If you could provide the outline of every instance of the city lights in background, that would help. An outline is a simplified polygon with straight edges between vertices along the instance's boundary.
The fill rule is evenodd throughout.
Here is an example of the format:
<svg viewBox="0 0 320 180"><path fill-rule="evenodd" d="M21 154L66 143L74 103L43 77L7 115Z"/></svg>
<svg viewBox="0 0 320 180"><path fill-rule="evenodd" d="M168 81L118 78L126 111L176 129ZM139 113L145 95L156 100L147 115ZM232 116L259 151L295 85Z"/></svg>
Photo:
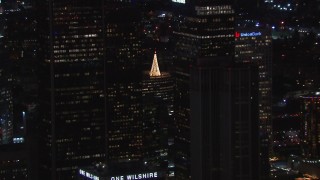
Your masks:
<svg viewBox="0 0 320 180"><path fill-rule="evenodd" d="M92 1L75 0L71 1L59 0L0 0L0 177L7 179L68 179L97 180L156 179L164 177L174 179L220 180L208 170L225 168L217 161L223 157L233 170L220 178L229 179L241 175L250 179L280 179L319 178L320 175L309 170L320 165L320 147L314 142L319 142L320 112L320 80L319 75L320 53L320 0L264 0L260 1L236 0L232 1L214 0L154 0L138 1L134 0ZM242 167L255 167L250 172ZM208 146L217 148L206 152ZM120 169L115 175L113 169ZM223 143L227 137L229 143ZM214 177L205 177L208 173Z"/></svg>

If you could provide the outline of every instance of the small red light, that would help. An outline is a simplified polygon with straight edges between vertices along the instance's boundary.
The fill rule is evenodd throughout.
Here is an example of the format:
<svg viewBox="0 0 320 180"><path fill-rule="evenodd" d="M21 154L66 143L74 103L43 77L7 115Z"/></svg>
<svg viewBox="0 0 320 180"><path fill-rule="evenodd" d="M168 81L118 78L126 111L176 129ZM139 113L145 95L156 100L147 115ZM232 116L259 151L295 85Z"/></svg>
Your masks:
<svg viewBox="0 0 320 180"><path fill-rule="evenodd" d="M239 32L235 32L235 37L238 38L240 37L240 33Z"/></svg>

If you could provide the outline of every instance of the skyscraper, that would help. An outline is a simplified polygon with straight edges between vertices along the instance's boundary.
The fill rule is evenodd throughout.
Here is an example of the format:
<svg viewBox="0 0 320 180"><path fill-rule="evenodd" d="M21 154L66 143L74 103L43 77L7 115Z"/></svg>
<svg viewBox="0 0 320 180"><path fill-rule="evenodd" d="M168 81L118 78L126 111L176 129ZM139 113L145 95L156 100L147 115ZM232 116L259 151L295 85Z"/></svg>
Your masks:
<svg viewBox="0 0 320 180"><path fill-rule="evenodd" d="M143 136L142 131L142 109L141 98L142 94L141 90L142 72L142 66L141 57L142 51L141 47L142 41L142 31L139 30L141 18L139 13L136 9L119 5L115 8L106 10L105 22L106 30L105 42L106 48L105 84L106 90L106 139L107 143L106 147L107 153L107 161L118 162L136 161L141 160L143 155L142 148L143 144L142 140Z"/></svg>
<svg viewBox="0 0 320 180"><path fill-rule="evenodd" d="M146 71L143 78L142 85L142 93L143 115L143 133L144 155L144 161L151 164L155 166L161 166L165 172L168 168L168 163L172 162L172 156L169 151L169 139L172 138L172 133L171 128L173 125L173 114L174 86L174 82L172 76L168 72L160 71L157 59L157 55L155 52L154 56L152 66L150 71Z"/></svg>
<svg viewBox="0 0 320 180"><path fill-rule="evenodd" d="M107 140L107 160L113 162L121 162L138 161L142 159L143 154L142 149L143 145L142 138L143 140L142 125L142 115L141 92L141 73L133 70L122 71L112 71L106 74L107 78L107 92L106 90L107 98L107 107L106 105L107 113L106 123L107 129L106 128Z"/></svg>
<svg viewBox="0 0 320 180"><path fill-rule="evenodd" d="M254 67L243 65L236 65L227 57L216 57L209 59L199 59L197 65L192 67L191 80L191 88L190 92L191 102L191 174L192 179L207 180L220 180L225 179L229 180L242 179L259 179L259 172L255 170L259 165L258 113L257 72Z"/></svg>
<svg viewBox="0 0 320 180"><path fill-rule="evenodd" d="M143 72L133 66L127 66L128 69L123 69L112 71L106 73L107 78L107 138L107 150L108 162L123 162L142 161L149 164L149 166L161 166L168 158L168 129L169 123L172 123L173 117L173 80L169 73L165 72L160 72L155 53L153 64L151 70L142 74Z"/></svg>
<svg viewBox="0 0 320 180"><path fill-rule="evenodd" d="M260 164L262 164L260 171L261 175L264 179L268 179L269 169L269 154L271 153L271 149L270 144L272 140L272 125L271 121L272 119L271 115L272 111L272 41L271 32L262 29L252 28L236 28L235 37L235 60L237 63L241 63L249 65L254 65L258 67L259 76L258 80L259 90L259 95L258 99L259 103L259 109L260 152Z"/></svg>
<svg viewBox="0 0 320 180"><path fill-rule="evenodd" d="M302 110L305 116L304 115L305 118L303 124L303 137L305 145L304 154L305 157L312 159L319 159L320 157L320 128L319 130L320 124L319 118L320 112L319 110L320 102L319 92L314 92L302 96L302 104L303 102Z"/></svg>
<svg viewBox="0 0 320 180"><path fill-rule="evenodd" d="M3 39L5 44L4 49L7 55L6 59L10 60L12 68L8 71L12 74L12 80L11 85L13 98L13 143L25 143L27 139L29 147L31 148L34 155L29 155L31 164L35 164L36 161L34 157L38 154L35 136L38 135L39 124L38 123L38 101L39 103L38 94L38 69L39 65L38 56L39 49L37 27L37 23L34 9L25 9L27 10L8 13L5 23L4 34L4 38ZM28 136L32 138L27 138L26 134L28 131Z"/></svg>
<svg viewBox="0 0 320 180"><path fill-rule="evenodd" d="M8 64L9 62L3 59L0 63L0 145L5 144L11 143L12 142L13 134L13 112L12 81L12 76L9 72L8 69L9 65Z"/></svg>
<svg viewBox="0 0 320 180"><path fill-rule="evenodd" d="M106 65L107 71L114 71L116 74L116 71L129 70L133 70L142 71L142 48L143 34L141 22L141 17L140 13L137 8L129 7L123 7L119 5L106 4L105 17L105 29L106 33L105 37L106 53ZM109 6L114 7L113 9L109 9Z"/></svg>
<svg viewBox="0 0 320 180"><path fill-rule="evenodd" d="M39 2L37 7L41 14L41 19L39 24L42 38L41 41L43 49L43 68L41 80L41 134L40 145L41 149L40 154L40 179L76 179L76 172L78 167L88 165L95 161L102 161L105 157L105 145L104 76L103 72L104 68L104 37L102 1L86 1L78 0L74 1L54 0Z"/></svg>
<svg viewBox="0 0 320 180"><path fill-rule="evenodd" d="M260 129L264 132L269 134L272 133L271 125L272 101L272 44L272 40L271 33L266 30L251 28L237 28L235 34L235 61L239 63L253 64L259 67L259 111Z"/></svg>
<svg viewBox="0 0 320 180"><path fill-rule="evenodd" d="M190 99L189 95L190 83L190 66L194 64L198 58L232 55L234 54L234 11L231 5L226 2L215 1L211 2L199 1L194 2L185 2L188 10L176 15L175 28L173 34L173 38L175 42L175 47L174 51L176 55L176 59L174 61L174 74L176 90L175 93L175 125L176 129L175 144L176 150L175 148L176 157L175 155L176 178L179 179L186 179L190 178Z"/></svg>

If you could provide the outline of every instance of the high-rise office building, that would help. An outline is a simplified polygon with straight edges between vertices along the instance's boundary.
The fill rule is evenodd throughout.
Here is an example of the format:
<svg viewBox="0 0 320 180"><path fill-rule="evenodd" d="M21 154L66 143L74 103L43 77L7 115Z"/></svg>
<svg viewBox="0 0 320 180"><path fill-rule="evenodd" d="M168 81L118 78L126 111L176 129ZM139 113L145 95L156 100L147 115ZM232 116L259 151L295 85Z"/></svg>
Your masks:
<svg viewBox="0 0 320 180"><path fill-rule="evenodd" d="M169 73L163 72L160 73L155 54L155 59L151 71L142 75L140 69L136 67L133 62L126 62L131 59L118 59L123 61L124 69L111 70L106 72L107 102L107 154L109 162L116 162L143 161L154 165L158 165L167 160L168 152L168 125L172 119L173 109L173 80Z"/></svg>
<svg viewBox="0 0 320 180"><path fill-rule="evenodd" d="M314 92L302 96L302 111L304 114L303 131L303 138L305 145L304 152L304 156L307 158L320 158L320 122L319 118L320 112L320 101L319 92Z"/></svg>
<svg viewBox="0 0 320 180"><path fill-rule="evenodd" d="M106 119L107 161L117 162L136 161L141 160L143 155L142 148L143 145L142 140L143 136L142 131L142 116L141 93L141 80L142 66L141 57L142 51L141 47L142 41L142 31L140 31L140 13L133 8L120 6L117 8L107 10L105 18L106 34L105 38L106 52L106 68L105 73L106 85Z"/></svg>
<svg viewBox="0 0 320 180"><path fill-rule="evenodd" d="M142 84L142 93L143 115L143 143L144 153L143 157L145 162L149 163L155 166L161 166L165 172L168 168L168 163L172 162L172 154L169 154L169 141L172 137L172 133L171 128L173 125L173 114L174 86L174 82L172 76L168 72L160 71L157 59L157 55L155 52L152 65L151 70L144 73Z"/></svg>
<svg viewBox="0 0 320 180"><path fill-rule="evenodd" d="M177 179L186 179L190 178L190 99L189 94L190 82L190 65L194 64L198 58L211 57L218 56L233 55L234 47L234 11L231 5L226 2L216 1L210 2L202 1L196 2L176 2L181 4L186 3L188 11L176 15L176 20L177 24L174 25L173 38L175 42L175 52L176 58L174 61L174 74L176 90L175 93L175 125L176 129L175 144L175 161L176 173L175 175Z"/></svg>
<svg viewBox="0 0 320 180"><path fill-rule="evenodd" d="M249 65L251 64L257 66L259 74L258 78L259 94L259 119L260 141L260 164L262 164L260 171L262 179L268 179L269 169L269 155L271 151L270 143L272 139L272 122L271 124L272 116L271 118L272 110L272 41L271 32L262 29L252 28L236 28L235 37L235 62Z"/></svg>
<svg viewBox="0 0 320 180"><path fill-rule="evenodd" d="M258 111L257 72L254 67L243 65L235 65L229 57L216 57L208 59L199 59L197 65L192 67L191 80L191 88L190 92L191 102L191 174L192 179L207 180L218 180L223 179L232 180L259 179L259 172L255 169L259 167L259 148Z"/></svg>
<svg viewBox="0 0 320 180"><path fill-rule="evenodd" d="M125 162L141 160L143 155L142 150L143 143L142 122L141 85L141 75L139 72L131 70L132 71L119 71L107 73L107 89L106 93L107 97L107 125L106 123L107 129L106 131L107 135L107 160L113 162Z"/></svg>
<svg viewBox="0 0 320 180"><path fill-rule="evenodd" d="M118 5L113 9L107 9L105 13L105 29L106 33L105 37L106 53L106 65L107 71L114 71L116 74L116 71L129 70L142 70L141 66L142 54L142 43L144 34L143 33L141 23L141 17L140 13L137 9L130 7L122 7Z"/></svg>
<svg viewBox="0 0 320 180"><path fill-rule="evenodd" d="M2 23L1 35L0 35L3 45L1 45L2 52L0 53L3 55L2 69L3 78L10 79L10 83L2 82L2 87L7 88L11 95L11 100L7 103L11 110L11 132L15 138L23 138L25 129L25 124L23 123L22 116L23 108L26 112L26 107L36 101L35 95L37 92L36 67L36 56L37 52L36 25L34 17L34 11L30 10L20 11L11 10L6 13ZM8 98L3 98L4 100Z"/></svg>
<svg viewBox="0 0 320 180"><path fill-rule="evenodd" d="M3 154L1 162L3 166L1 177L10 179L17 178L19 179L26 178L27 168L29 177L33 177L34 167L37 167L37 160L38 150L35 136L38 135L39 122L37 117L38 89L37 70L39 62L37 58L38 51L39 49L36 28L37 22L35 18L35 11L31 9L25 9L22 11L17 11L15 10L7 11L5 21L3 21L3 31L1 40L5 44L1 48L4 52L4 57L0 57L2 61L1 67L5 69L6 78L10 77L10 82L5 83L2 81L0 85L10 91L11 100L6 102L7 106L11 106L11 141L9 142L16 144L21 144L22 148L16 150L15 145L9 146L2 149ZM24 154L24 159L21 158L22 151ZM1 101L7 99L0 97ZM30 137L25 137L27 132ZM11 151L12 153L8 153L5 151ZM10 66L8 67L8 62L10 62ZM28 132L27 130L27 121L28 123ZM7 76L9 72L11 76Z"/></svg>
<svg viewBox="0 0 320 180"><path fill-rule="evenodd" d="M253 64L259 67L259 111L260 129L264 132L269 134L272 133L271 125L272 101L272 40L271 33L266 30L251 28L237 28L235 34L235 61L239 63Z"/></svg>
<svg viewBox="0 0 320 180"><path fill-rule="evenodd" d="M0 63L0 145L5 144L11 143L12 142L13 134L13 107L12 86L12 75L9 73L8 68L8 61L2 60Z"/></svg>
<svg viewBox="0 0 320 180"><path fill-rule="evenodd" d="M43 51L41 85L41 119L40 160L40 179L75 179L77 168L82 166L86 166L96 161L102 161L105 157L105 133L104 76L103 72L104 68L104 29L102 1L89 1L77 0L73 1L57 0L52 0L48 1L39 1L37 8L40 12L41 18L39 25L42 38L41 40Z"/></svg>
<svg viewBox="0 0 320 180"><path fill-rule="evenodd" d="M13 134L15 138L19 138L25 139L26 127L26 122L30 123L30 130L34 135L39 125L34 123L37 121L35 110L38 102L38 78L37 80L38 57L39 47L38 42L37 25L34 10L28 9L29 10L8 13L5 21L4 36L3 40L5 45L4 50L6 53L6 57L11 63L12 68L9 70L12 75L12 79L13 103L14 110L13 119ZM35 118L31 118L32 115Z"/></svg>

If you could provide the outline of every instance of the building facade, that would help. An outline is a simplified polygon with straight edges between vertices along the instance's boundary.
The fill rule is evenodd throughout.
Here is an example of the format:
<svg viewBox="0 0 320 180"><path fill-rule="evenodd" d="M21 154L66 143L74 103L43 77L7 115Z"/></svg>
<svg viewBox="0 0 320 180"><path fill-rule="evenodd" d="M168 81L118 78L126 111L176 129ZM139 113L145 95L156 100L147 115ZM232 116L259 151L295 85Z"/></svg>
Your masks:
<svg viewBox="0 0 320 180"><path fill-rule="evenodd" d="M142 106L141 102L142 92L141 84L142 78L142 68L141 64L142 50L142 34L139 30L141 18L139 13L136 9L119 5L114 5L118 8L110 8L108 3L106 7L105 21L106 33L105 39L106 57L105 73L106 101L106 139L107 161L120 162L138 161L143 158L142 146L143 148L142 117Z"/></svg>
<svg viewBox="0 0 320 180"><path fill-rule="evenodd" d="M40 93L41 103L41 111L40 168L40 179L75 179L78 166L85 166L93 162L105 160L105 121L104 76L103 72L104 68L104 57L103 10L102 1L97 1L91 2L79 0L75 1L69 1L52 0L44 2L39 2L38 8L41 19L39 22L43 51Z"/></svg>
<svg viewBox="0 0 320 180"><path fill-rule="evenodd" d="M319 159L320 157L320 123L319 119L320 111L320 101L319 92L313 92L302 96L302 111L304 114L304 120L302 132L303 132L303 139L305 143L304 144L305 148L304 149L303 154L306 158L315 159Z"/></svg>
<svg viewBox="0 0 320 180"><path fill-rule="evenodd" d="M174 71L173 75L175 79L175 84L176 88L175 95L175 126L176 130L175 141L175 154L176 179L190 179L190 95L189 91L190 87L190 68L196 61L199 58L219 56L232 55L234 51L234 11L231 5L226 2L205 2L200 1L198 2L185 2L189 11L176 13L176 22L173 33L173 39L175 43L175 50Z"/></svg>
<svg viewBox="0 0 320 180"><path fill-rule="evenodd" d="M259 171L255 171L259 166L259 154L258 107L257 72L254 67L243 65L236 65L229 63L231 59L227 57L217 57L210 59L199 59L199 63L192 67L191 80L191 125L192 129L191 134L191 174L192 179L223 179L232 180L259 179Z"/></svg>
<svg viewBox="0 0 320 180"><path fill-rule="evenodd" d="M106 133L107 137L107 157L108 161L117 162L139 161L143 157L142 146L143 148L142 117L141 90L141 75L139 72L131 70L132 71L118 71L116 73L106 74L111 78L107 78L107 90L106 92L107 96L106 111L107 115L106 122L107 129ZM116 77L113 76L116 74Z"/></svg>
<svg viewBox="0 0 320 180"><path fill-rule="evenodd" d="M267 30L243 28L237 28L235 34L235 61L239 63L252 64L258 66L259 70L259 114L260 128L264 133L271 134L272 132L271 116L272 110L272 47L272 41L271 32L268 32Z"/></svg>
<svg viewBox="0 0 320 180"><path fill-rule="evenodd" d="M1 145L5 144L12 143L13 133L13 104L12 85L12 76L9 72L8 69L10 65L8 65L9 62L5 63L4 64L5 60L0 64L0 143Z"/></svg>
<svg viewBox="0 0 320 180"><path fill-rule="evenodd" d="M262 164L260 171L262 179L268 179L269 169L269 154L272 153L270 144L272 140L272 41L271 32L262 29L254 28L236 28L235 35L235 61L238 63L257 66L259 74L258 76L259 94L259 109L260 150L260 164Z"/></svg>
<svg viewBox="0 0 320 180"><path fill-rule="evenodd" d="M174 108L173 106L174 100L174 81L172 76L168 72L160 71L157 59L157 55L155 52L152 65L151 70L144 73L142 84L142 93L143 115L143 124L144 162L149 163L154 166L160 166L163 170L172 175L172 169L168 169L169 164L173 162L172 155L172 147L169 141L173 138L173 130L172 132Z"/></svg>

